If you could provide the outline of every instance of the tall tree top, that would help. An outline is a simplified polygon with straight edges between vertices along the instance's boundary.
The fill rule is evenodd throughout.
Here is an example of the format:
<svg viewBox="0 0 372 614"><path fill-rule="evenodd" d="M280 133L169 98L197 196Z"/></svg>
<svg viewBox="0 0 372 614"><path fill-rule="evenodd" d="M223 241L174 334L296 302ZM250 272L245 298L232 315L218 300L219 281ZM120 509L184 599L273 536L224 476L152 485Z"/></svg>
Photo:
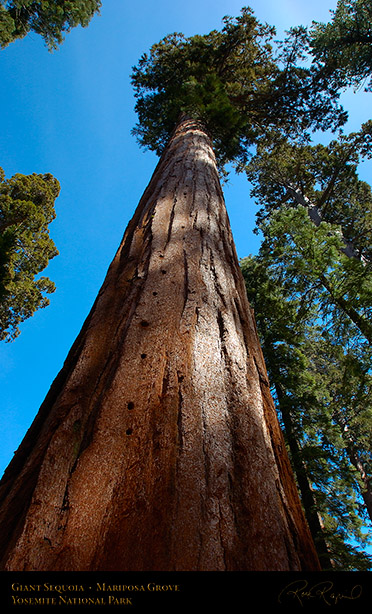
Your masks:
<svg viewBox="0 0 372 614"><path fill-rule="evenodd" d="M246 157L247 148L268 130L273 129L286 133L313 128L322 128L341 123L346 119L337 106L335 96L316 84L311 68L298 67L298 62L302 57L302 51L298 36L294 36L281 46L274 47L275 28L258 22L250 8L243 8L238 18L224 17L221 31L214 30L205 35L198 35L187 38L182 34L176 33L167 36L142 56L132 73L139 122L133 131L141 145L155 151L160 155L174 127L182 113L201 120L213 138L215 151L220 167L230 161L240 161Z"/></svg>

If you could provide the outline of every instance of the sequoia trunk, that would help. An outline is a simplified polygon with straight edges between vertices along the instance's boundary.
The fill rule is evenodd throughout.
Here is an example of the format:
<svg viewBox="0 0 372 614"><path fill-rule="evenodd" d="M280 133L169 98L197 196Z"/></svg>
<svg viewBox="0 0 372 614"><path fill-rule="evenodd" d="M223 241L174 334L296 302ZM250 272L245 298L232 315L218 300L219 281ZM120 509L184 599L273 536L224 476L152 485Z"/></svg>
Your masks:
<svg viewBox="0 0 372 614"><path fill-rule="evenodd" d="M318 570L319 565L301 507L270 393L262 354L237 259L210 140L199 124L185 118L177 127L131 220L93 308L40 410L2 480L0 516L2 569L14 570Z"/></svg>

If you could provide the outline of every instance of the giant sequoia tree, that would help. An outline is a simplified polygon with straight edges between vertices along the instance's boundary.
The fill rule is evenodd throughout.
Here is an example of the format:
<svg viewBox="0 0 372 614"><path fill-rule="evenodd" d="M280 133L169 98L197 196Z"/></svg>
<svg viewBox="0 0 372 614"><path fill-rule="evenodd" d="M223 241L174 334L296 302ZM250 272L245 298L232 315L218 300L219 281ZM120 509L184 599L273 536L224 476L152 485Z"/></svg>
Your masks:
<svg viewBox="0 0 372 614"><path fill-rule="evenodd" d="M0 490L1 566L8 570L317 570L319 565L298 496L269 389L266 370L237 258L220 185L213 142L220 165L241 155L244 146L276 122L282 129L296 123L271 111L270 101L294 92L290 69L286 81L272 58L267 39L268 29L259 25L247 9L235 20L226 19L224 30L188 40L174 35L156 46L133 73L140 124L136 130L142 141L162 151L160 161L129 225L91 311L61 370L2 480ZM314 104L320 103L315 91Z"/></svg>

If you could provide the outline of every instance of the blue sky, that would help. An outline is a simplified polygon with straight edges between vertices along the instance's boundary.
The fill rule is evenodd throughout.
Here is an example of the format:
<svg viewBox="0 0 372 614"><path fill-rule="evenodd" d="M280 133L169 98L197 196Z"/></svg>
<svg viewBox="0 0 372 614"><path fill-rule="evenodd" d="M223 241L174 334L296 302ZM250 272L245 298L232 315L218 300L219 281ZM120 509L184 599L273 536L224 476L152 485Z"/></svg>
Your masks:
<svg viewBox="0 0 372 614"><path fill-rule="evenodd" d="M186 3L178 0L144 0L134 3L123 0L103 0L101 15L94 18L88 28L75 28L57 52L48 53L40 37L31 35L0 52L1 89L0 94L1 129L0 134L0 163L8 178L15 173L52 173L61 182L61 193L56 204L57 218L51 227L51 234L61 254L51 262L46 273L56 284L58 290L51 297L51 305L23 324L20 337L10 344L0 343L0 431L2 435L0 454L0 475L7 466L60 368L93 303L128 222L157 162L155 155L141 150L129 132L136 121L130 74L142 53L168 33L178 31L187 35L202 34L220 26L223 15L238 15L242 4L235 0L190 0ZM277 27L279 38L289 26L329 20L329 10L335 8L337 0L252 0L250 4L259 19ZM258 239L252 233L256 206L249 200L249 187L244 177L233 176L224 191L239 257L258 251ZM346 98L351 117L349 127L354 130L369 117L370 95L359 93ZM370 166L362 168L366 180L370 174Z"/></svg>

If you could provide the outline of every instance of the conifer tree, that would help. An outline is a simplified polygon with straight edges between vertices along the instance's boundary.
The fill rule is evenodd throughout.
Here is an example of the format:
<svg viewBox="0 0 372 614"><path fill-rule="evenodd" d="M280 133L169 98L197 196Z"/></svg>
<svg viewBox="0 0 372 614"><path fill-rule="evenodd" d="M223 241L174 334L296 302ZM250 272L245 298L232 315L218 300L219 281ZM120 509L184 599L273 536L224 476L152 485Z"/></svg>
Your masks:
<svg viewBox="0 0 372 614"><path fill-rule="evenodd" d="M320 566L304 516L270 392L266 371L234 246L217 171L225 162L244 158L245 147L274 125L283 130L309 123L315 107L318 111L317 122L335 111L315 89L312 108L308 90L291 122L285 114L299 71L294 65L284 77L270 52L267 26L261 26L247 8L236 20L225 18L223 31L187 39L176 35L168 37L143 57L133 76L140 124L135 130L141 142L161 152L161 159L129 225L86 322L17 453L5 473L0 486L1 566L9 570L317 570ZM283 101L283 117L273 112L272 101Z"/></svg>
<svg viewBox="0 0 372 614"><path fill-rule="evenodd" d="M368 342L372 343L371 310L371 291L372 197L371 186L358 178L358 165L361 160L371 158L371 122L367 122L358 132L331 141L328 146L277 140L267 140L261 143L256 154L246 167L247 176L254 186L251 193L261 207L256 217L263 232L274 245L276 256L294 271L293 275L302 291L314 292L315 287L324 315L332 313L340 328L352 324Z"/></svg>
<svg viewBox="0 0 372 614"><path fill-rule="evenodd" d="M357 89L365 85L367 91L371 91L372 87L371 75L372 71L372 5L371 0L338 0L336 10L331 12L332 18L329 23L313 22L310 32L309 42L314 61L323 78L328 79L332 86L338 89L350 86Z"/></svg>
<svg viewBox="0 0 372 614"><path fill-rule="evenodd" d="M0 339L9 341L18 336L20 323L33 315L35 311L48 305L50 300L44 295L55 291L55 285L48 277L36 277L58 253L53 241L49 234L49 225L55 218L54 204L60 190L58 181L50 174L41 175L33 174L28 176L17 174L6 181L4 172L0 168Z"/></svg>
<svg viewBox="0 0 372 614"><path fill-rule="evenodd" d="M368 535L363 530L363 525L370 526L370 512L368 508L371 453L370 439L371 425L371 397L370 348L357 346L353 338L335 341L332 329L327 330L321 320L314 296L297 293L291 283L291 271L286 271L270 255L270 250L263 247L257 256L243 259L241 265L251 303L254 308L260 338L276 405L300 491L305 511L323 569L364 570L371 568L370 558L362 550L368 542ZM359 545L351 547L351 538Z"/></svg>
<svg viewBox="0 0 372 614"><path fill-rule="evenodd" d="M364 555L352 550L347 541L351 534L364 546L365 538L360 530L362 521L370 525L371 511L370 435L371 429L371 328L372 288L370 247L372 243L372 197L370 185L358 178L358 162L370 154L370 121L357 132L331 141L328 146L279 139L262 141L246 169L248 177L253 183L252 195L261 207L257 215L259 228L264 238L257 257L244 260L242 264L250 300L254 306L265 358L298 481L307 518L323 565L344 569L365 569L370 564Z"/></svg>
<svg viewBox="0 0 372 614"><path fill-rule="evenodd" d="M79 25L86 27L95 13L98 13L101 6L101 0L0 0L0 48L3 48L18 39L23 38L31 31L41 35L45 43L50 51L57 48L64 40L64 33Z"/></svg>

